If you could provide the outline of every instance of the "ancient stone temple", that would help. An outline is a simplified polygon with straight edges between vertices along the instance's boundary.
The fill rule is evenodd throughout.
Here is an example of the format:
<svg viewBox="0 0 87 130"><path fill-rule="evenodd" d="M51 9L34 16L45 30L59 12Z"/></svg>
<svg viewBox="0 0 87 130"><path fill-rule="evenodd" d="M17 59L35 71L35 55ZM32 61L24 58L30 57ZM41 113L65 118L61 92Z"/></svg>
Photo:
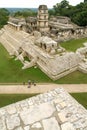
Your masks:
<svg viewBox="0 0 87 130"><path fill-rule="evenodd" d="M44 32L44 31L48 31L49 30L48 25L48 9L46 5L40 5L38 9L37 22L37 26L38 30Z"/></svg>

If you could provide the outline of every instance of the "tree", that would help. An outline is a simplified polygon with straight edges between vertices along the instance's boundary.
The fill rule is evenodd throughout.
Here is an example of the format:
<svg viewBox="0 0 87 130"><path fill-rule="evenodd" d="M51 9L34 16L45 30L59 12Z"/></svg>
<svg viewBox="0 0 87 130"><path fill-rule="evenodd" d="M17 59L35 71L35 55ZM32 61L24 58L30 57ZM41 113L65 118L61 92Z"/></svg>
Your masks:
<svg viewBox="0 0 87 130"><path fill-rule="evenodd" d="M87 26L87 0L84 0L84 2L82 2L79 4L75 6L69 5L69 2L65 0L61 1L61 2L56 4L53 8L53 9L55 13L55 15L58 15L65 16L69 17L72 21L73 22L81 26Z"/></svg>
<svg viewBox="0 0 87 130"><path fill-rule="evenodd" d="M7 22L9 17L9 13L8 10L7 10L3 8L1 8L0 11L0 28L2 28Z"/></svg>
<svg viewBox="0 0 87 130"><path fill-rule="evenodd" d="M14 17L20 17L20 16L25 18L29 16L36 16L38 14L36 12L29 9L21 11L18 11L14 13Z"/></svg>
<svg viewBox="0 0 87 130"><path fill-rule="evenodd" d="M80 26L87 26L87 11L83 11L78 13L74 16L76 17L73 17L73 21Z"/></svg>
<svg viewBox="0 0 87 130"><path fill-rule="evenodd" d="M49 16L54 15L55 15L55 13L53 9L50 9L48 10Z"/></svg>
<svg viewBox="0 0 87 130"><path fill-rule="evenodd" d="M87 4L83 3L81 3L77 5L74 10L75 14L74 12L75 15L72 16L72 21L80 26L87 26Z"/></svg>
<svg viewBox="0 0 87 130"><path fill-rule="evenodd" d="M84 3L87 2L87 0L84 0Z"/></svg>
<svg viewBox="0 0 87 130"><path fill-rule="evenodd" d="M61 2L56 4L56 6L55 4L53 8L54 10L56 15L63 15L63 12L67 11L67 10L69 7L69 2L66 0L65 0L61 1Z"/></svg>
<svg viewBox="0 0 87 130"><path fill-rule="evenodd" d="M69 2L67 0L63 0L62 2L61 0L60 6L61 4L61 8L68 8L69 6Z"/></svg>

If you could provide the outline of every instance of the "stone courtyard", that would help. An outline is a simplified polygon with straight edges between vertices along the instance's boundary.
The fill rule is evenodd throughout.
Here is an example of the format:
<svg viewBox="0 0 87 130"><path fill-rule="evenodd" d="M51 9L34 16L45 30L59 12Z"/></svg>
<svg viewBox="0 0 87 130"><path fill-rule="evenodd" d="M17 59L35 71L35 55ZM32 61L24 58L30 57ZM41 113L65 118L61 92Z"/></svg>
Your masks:
<svg viewBox="0 0 87 130"><path fill-rule="evenodd" d="M87 110L81 105L73 98L62 88L57 88L55 89L47 92L43 94L38 95L29 99L24 100L8 106L1 108L0 109L0 130L87 130Z"/></svg>

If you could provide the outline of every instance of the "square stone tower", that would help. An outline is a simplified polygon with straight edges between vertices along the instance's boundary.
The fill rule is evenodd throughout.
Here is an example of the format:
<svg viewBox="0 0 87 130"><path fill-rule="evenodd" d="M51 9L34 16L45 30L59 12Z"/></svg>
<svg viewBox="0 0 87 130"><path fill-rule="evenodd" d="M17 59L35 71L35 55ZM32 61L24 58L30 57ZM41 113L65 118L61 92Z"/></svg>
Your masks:
<svg viewBox="0 0 87 130"><path fill-rule="evenodd" d="M48 22L48 9L46 5L40 5L38 9L37 22L37 29L42 32L46 32L49 31Z"/></svg>

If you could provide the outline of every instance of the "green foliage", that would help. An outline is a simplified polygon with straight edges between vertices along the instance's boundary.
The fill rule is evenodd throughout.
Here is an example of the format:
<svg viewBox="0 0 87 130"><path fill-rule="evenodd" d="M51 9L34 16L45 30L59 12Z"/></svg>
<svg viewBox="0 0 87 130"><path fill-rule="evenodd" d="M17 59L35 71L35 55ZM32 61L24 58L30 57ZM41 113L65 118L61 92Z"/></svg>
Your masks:
<svg viewBox="0 0 87 130"><path fill-rule="evenodd" d="M66 0L65 0L61 1L62 2L55 4L57 5L54 5L53 9L55 13L55 15L60 15L67 16L68 12L70 8L69 2Z"/></svg>
<svg viewBox="0 0 87 130"><path fill-rule="evenodd" d="M33 96L36 96L38 94L0 94L0 107L4 107L5 106L16 102L19 101L29 98ZM2 100L3 98L3 102Z"/></svg>
<svg viewBox="0 0 87 130"><path fill-rule="evenodd" d="M72 93L71 95L81 104L87 109L87 93Z"/></svg>
<svg viewBox="0 0 87 130"><path fill-rule="evenodd" d="M85 4L86 3L81 3L77 5L74 10L74 13L71 18L73 22L79 25L80 26L87 26L87 3Z"/></svg>
<svg viewBox="0 0 87 130"><path fill-rule="evenodd" d="M87 2L87 0L84 0L84 2Z"/></svg>
<svg viewBox="0 0 87 130"><path fill-rule="evenodd" d="M54 15L55 15L55 13L53 9L50 9L48 10L49 16Z"/></svg>
<svg viewBox="0 0 87 130"><path fill-rule="evenodd" d="M60 3L58 3L53 7L54 15L58 15L70 17L72 21L78 25L83 26L87 26L87 3L86 2L87 0L86 0L83 2L82 2L79 4L75 6L73 6L69 5L69 2L65 0L61 1Z"/></svg>
<svg viewBox="0 0 87 130"><path fill-rule="evenodd" d="M1 8L0 11L0 28L1 28L7 23L9 14L8 10L7 10L3 8Z"/></svg>
<svg viewBox="0 0 87 130"><path fill-rule="evenodd" d="M14 13L14 17L24 17L25 18L29 16L36 16L37 14L38 13L29 9L26 10L20 11L18 11Z"/></svg>
<svg viewBox="0 0 87 130"><path fill-rule="evenodd" d="M66 0L61 1L61 5L60 3L61 7L62 8L68 8L69 6L69 2Z"/></svg>
<svg viewBox="0 0 87 130"><path fill-rule="evenodd" d="M10 104L23 100L29 98L33 96L36 96L38 94L0 94L0 107L3 107ZM72 96L81 104L87 109L87 93L71 93ZM2 100L3 98L3 102Z"/></svg>

